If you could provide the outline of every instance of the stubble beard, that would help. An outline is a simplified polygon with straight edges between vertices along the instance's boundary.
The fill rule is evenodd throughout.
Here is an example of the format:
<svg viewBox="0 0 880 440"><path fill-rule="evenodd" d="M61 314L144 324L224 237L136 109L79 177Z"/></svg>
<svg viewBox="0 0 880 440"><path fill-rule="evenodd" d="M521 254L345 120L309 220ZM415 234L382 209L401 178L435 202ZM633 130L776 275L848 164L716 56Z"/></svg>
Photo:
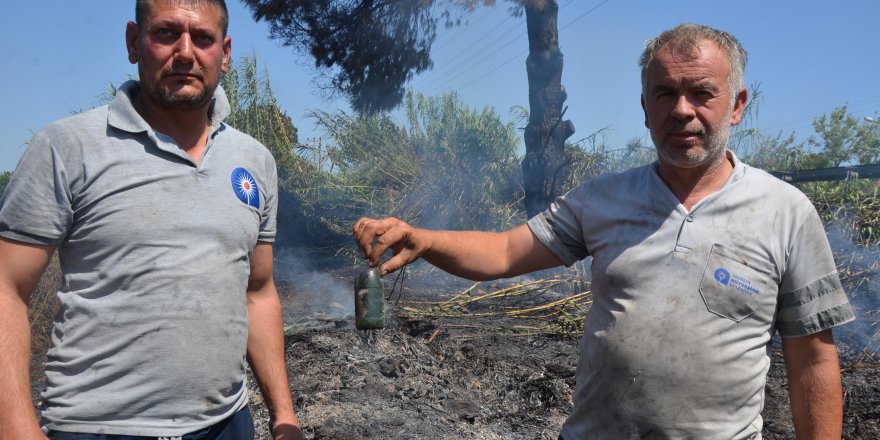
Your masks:
<svg viewBox="0 0 880 440"><path fill-rule="evenodd" d="M658 156L666 162L679 168L693 168L705 166L709 169L713 168L723 161L726 156L724 153L727 148L730 132L730 122L732 115L733 107L731 106L721 121L713 127L702 127L701 133L703 138L704 149L700 150L688 151L680 155L674 156L670 153L675 151L678 147L670 146L657 147ZM655 145L663 145L664 142L655 139Z"/></svg>
<svg viewBox="0 0 880 440"><path fill-rule="evenodd" d="M194 110L202 108L212 99L217 85L210 87L204 82L204 74L201 70L196 72L198 75L203 86L202 90L198 93L194 95L184 95L179 91L173 90L172 86L163 83L162 79L173 71L174 67L172 69L162 72L158 80L150 85L142 79L147 77L143 71L139 72L141 79L141 88L157 106L166 110Z"/></svg>
<svg viewBox="0 0 880 440"><path fill-rule="evenodd" d="M203 89L201 92L195 95L182 95L177 94L168 87L160 85L156 87L152 94L158 105L169 110L192 110L201 108L206 105L213 96L214 90Z"/></svg>
<svg viewBox="0 0 880 440"><path fill-rule="evenodd" d="M706 139L706 161L713 164L709 167L713 168L717 166L725 160L726 156L725 152L728 146L731 127L730 122L732 115L732 106L720 123L712 130L712 134L708 135Z"/></svg>

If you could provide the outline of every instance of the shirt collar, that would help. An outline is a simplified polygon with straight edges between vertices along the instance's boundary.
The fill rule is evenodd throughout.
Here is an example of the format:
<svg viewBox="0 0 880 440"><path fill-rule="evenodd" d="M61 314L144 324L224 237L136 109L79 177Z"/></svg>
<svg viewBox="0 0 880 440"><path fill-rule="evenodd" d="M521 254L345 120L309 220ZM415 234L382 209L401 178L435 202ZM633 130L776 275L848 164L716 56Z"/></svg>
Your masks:
<svg viewBox="0 0 880 440"><path fill-rule="evenodd" d="M148 131L152 129L139 113L135 110L132 100L140 91L139 81L129 80L119 87L113 99L109 105L108 120L109 125L121 130L133 133L138 133ZM213 129L217 129L231 112L230 104L222 87L218 85L215 91L208 109Z"/></svg>
<svg viewBox="0 0 880 440"><path fill-rule="evenodd" d="M745 175L746 171L747 165L741 162L737 157L734 152L730 150L726 150L727 158L732 161L734 167L730 175L726 181L723 187L731 185L740 180Z"/></svg>

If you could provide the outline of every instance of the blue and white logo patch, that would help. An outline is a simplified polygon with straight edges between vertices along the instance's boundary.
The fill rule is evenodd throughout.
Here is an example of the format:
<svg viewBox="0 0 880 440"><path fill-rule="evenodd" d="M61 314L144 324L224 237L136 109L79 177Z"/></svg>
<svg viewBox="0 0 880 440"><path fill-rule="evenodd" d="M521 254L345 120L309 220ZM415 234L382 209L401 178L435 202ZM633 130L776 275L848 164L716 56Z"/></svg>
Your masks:
<svg viewBox="0 0 880 440"><path fill-rule="evenodd" d="M753 286L751 280L737 274L731 274L726 268L719 268L714 271L714 277L717 282L723 285L733 289L742 294L751 296L760 294L760 289Z"/></svg>
<svg viewBox="0 0 880 440"><path fill-rule="evenodd" d="M260 207L259 192L257 184L252 175L244 168L239 167L234 169L231 175L231 180L232 188L238 198L244 203L257 209Z"/></svg>
<svg viewBox="0 0 880 440"><path fill-rule="evenodd" d="M718 268L714 273L715 280L724 285L728 284L730 277L730 273L726 269L722 268Z"/></svg>

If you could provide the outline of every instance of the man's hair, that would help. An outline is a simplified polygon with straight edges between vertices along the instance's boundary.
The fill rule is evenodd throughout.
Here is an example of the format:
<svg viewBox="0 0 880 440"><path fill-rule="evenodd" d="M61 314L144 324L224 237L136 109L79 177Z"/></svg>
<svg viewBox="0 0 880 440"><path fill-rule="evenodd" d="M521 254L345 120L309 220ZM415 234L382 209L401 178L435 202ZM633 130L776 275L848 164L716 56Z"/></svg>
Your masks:
<svg viewBox="0 0 880 440"><path fill-rule="evenodd" d="M177 0L178 2L193 6L213 5L221 9L221 18L220 23L224 38L227 34L229 17L228 19L228 12L225 0ZM136 0L135 9L135 21L142 30L149 11L151 0Z"/></svg>
<svg viewBox="0 0 880 440"><path fill-rule="evenodd" d="M744 88L744 73L748 55L736 38L729 33L703 25L686 23L669 30L665 31L655 38L647 41L639 63L641 70L642 89L643 95L647 90L647 70L661 48L668 45L673 54L681 54L687 56L693 56L699 49L699 44L706 39L715 43L725 51L730 65L729 85L732 102L736 99L736 95Z"/></svg>

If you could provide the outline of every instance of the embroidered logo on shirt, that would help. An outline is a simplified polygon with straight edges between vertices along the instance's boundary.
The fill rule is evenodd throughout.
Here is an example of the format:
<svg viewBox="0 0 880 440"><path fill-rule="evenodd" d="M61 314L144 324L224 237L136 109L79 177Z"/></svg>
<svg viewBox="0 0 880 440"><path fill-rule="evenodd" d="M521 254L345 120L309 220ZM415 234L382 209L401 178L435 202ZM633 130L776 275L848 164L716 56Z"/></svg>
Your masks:
<svg viewBox="0 0 880 440"><path fill-rule="evenodd" d="M726 286L729 282L730 276L729 272L723 268L718 268L714 273L715 280L722 284Z"/></svg>
<svg viewBox="0 0 880 440"><path fill-rule="evenodd" d="M240 167L235 169L234 169L231 175L231 182L233 190L239 199L246 204L255 208L259 209L260 205L259 194L258 188L255 180L251 174L245 169Z"/></svg>
<svg viewBox="0 0 880 440"><path fill-rule="evenodd" d="M739 275L733 274L732 276L726 268L717 268L714 273L714 277L717 282L723 285L733 289L743 294L750 295L755 295L760 293L759 289L752 286L751 281Z"/></svg>

